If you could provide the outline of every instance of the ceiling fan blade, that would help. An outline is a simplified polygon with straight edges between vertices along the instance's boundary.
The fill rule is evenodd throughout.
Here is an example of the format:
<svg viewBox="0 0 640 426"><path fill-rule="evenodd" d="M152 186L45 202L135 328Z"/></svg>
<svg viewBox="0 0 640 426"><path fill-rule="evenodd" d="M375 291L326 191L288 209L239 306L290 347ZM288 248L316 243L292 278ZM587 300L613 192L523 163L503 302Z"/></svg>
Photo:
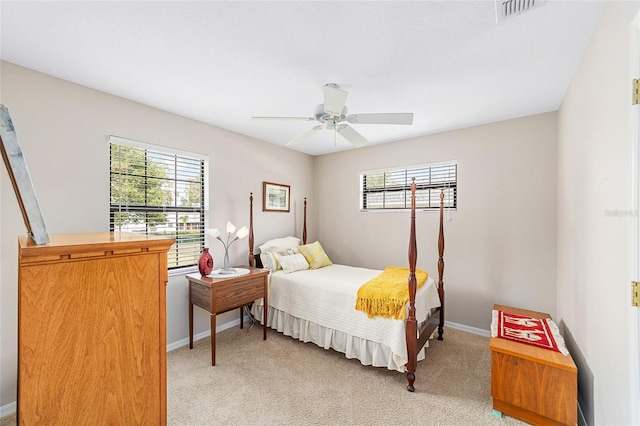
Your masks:
<svg viewBox="0 0 640 426"><path fill-rule="evenodd" d="M349 123L360 124L388 124L411 125L413 121L413 113L368 113L364 114L351 114L346 117L346 119Z"/></svg>
<svg viewBox="0 0 640 426"><path fill-rule="evenodd" d="M322 129L322 125L318 125L309 130L292 140L286 144L287 146L300 144L302 142L314 134Z"/></svg>
<svg viewBox="0 0 640 426"><path fill-rule="evenodd" d="M347 99L348 94L349 93L339 88L336 84L328 84L324 86L324 109L325 113L336 115L341 115Z"/></svg>
<svg viewBox="0 0 640 426"><path fill-rule="evenodd" d="M313 117L251 117L252 120L286 120L307 121L312 121L316 119Z"/></svg>
<svg viewBox="0 0 640 426"><path fill-rule="evenodd" d="M370 142L359 133L351 127L344 124L342 124L337 127L337 132L356 147L362 147Z"/></svg>

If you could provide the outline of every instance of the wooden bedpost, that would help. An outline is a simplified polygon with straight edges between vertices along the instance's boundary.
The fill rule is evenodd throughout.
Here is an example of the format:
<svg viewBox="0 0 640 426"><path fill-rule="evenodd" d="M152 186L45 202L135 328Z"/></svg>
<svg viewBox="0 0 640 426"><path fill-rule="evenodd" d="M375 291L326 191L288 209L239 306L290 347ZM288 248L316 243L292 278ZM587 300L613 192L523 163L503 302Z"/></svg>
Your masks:
<svg viewBox="0 0 640 426"><path fill-rule="evenodd" d="M439 276L438 285L438 292L441 304L439 315L438 336L438 340L443 340L444 315L445 307L445 294L443 281L444 265L443 257L445 244L443 224L444 216L444 189L442 189L440 195L440 210L439 227L438 250L439 254L438 263L438 272Z"/></svg>
<svg viewBox="0 0 640 426"><path fill-rule="evenodd" d="M253 220L253 196L251 191L250 196L250 209L249 232L248 238L249 250L249 266L255 267L255 260L253 252L254 248L254 243Z"/></svg>
<svg viewBox="0 0 640 426"><path fill-rule="evenodd" d="M304 201L304 205L303 224L302 241L303 245L306 244L307 238L307 199L305 196Z"/></svg>
<svg viewBox="0 0 640 426"><path fill-rule="evenodd" d="M417 365L417 326L415 302L417 284L415 270L416 272L417 250L415 220L415 193L416 189L415 178L412 178L411 189L411 215L410 236L408 254L410 273L408 281L409 297L409 302L408 317L406 320L406 336L408 359L406 366L407 372L407 391L414 392L415 373Z"/></svg>

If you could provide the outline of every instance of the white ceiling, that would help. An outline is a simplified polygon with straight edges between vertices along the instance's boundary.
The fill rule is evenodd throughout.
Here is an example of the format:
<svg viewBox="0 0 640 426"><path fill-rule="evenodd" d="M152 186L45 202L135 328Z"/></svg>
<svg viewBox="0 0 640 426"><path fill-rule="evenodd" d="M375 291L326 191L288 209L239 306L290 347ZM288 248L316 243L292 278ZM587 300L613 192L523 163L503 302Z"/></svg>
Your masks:
<svg viewBox="0 0 640 426"><path fill-rule="evenodd" d="M393 112L414 112L414 122L412 126L364 124L351 125L375 145L459 128L557 110L603 8L604 2L547 0L541 6L496 23L494 1L282 1L170 1L166 2L140 1L29 2L1 0L0 5L0 55L1 59L73 82L282 146L318 123L310 122L249 120L253 116L312 116L316 106L322 102L324 84L335 83L350 93L346 102L350 113ZM353 148L346 140L325 129L292 149L314 155Z"/></svg>

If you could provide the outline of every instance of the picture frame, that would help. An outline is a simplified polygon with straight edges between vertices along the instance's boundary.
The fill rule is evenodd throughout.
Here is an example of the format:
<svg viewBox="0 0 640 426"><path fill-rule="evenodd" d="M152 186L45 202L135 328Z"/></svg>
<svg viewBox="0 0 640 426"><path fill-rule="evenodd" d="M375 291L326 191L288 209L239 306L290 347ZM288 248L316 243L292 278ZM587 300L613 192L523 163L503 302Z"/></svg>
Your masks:
<svg viewBox="0 0 640 426"><path fill-rule="evenodd" d="M268 212L290 212L290 185L281 184L263 181L263 211Z"/></svg>

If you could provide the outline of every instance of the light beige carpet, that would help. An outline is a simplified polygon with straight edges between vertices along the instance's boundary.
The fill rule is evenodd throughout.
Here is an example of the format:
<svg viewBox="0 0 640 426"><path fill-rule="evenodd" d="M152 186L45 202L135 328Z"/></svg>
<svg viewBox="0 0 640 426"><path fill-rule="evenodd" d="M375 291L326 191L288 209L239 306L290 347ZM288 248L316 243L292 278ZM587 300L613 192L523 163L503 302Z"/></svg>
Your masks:
<svg viewBox="0 0 640 426"><path fill-rule="evenodd" d="M269 329L267 342L262 340L262 327L254 326L251 330L235 328L221 332L217 337L216 367L210 366L210 339L195 342L193 351L184 346L167 354L168 396L168 425L518 425L523 423L509 417L499 419L492 416L490 389L490 355L487 338L447 328L444 341L432 340L425 360L418 363L414 393L406 392L406 375L386 369L362 366L357 360L348 360L341 354L303 343ZM16 424L14 419L3 419L2 425Z"/></svg>
<svg viewBox="0 0 640 426"><path fill-rule="evenodd" d="M432 341L427 351L427 359L418 363L415 393L406 391L406 375L386 369L362 366L359 361L346 359L343 354L325 350L311 343L303 343L269 329L267 341L262 341L262 327L255 326L249 331L236 328L217 334L216 367L210 366L210 342L207 338L196 343L193 350L181 348L168 354L168 423L174 425L440 425L522 424L511 418L498 419L492 416L490 389L490 354L487 338L446 328L444 341Z"/></svg>

